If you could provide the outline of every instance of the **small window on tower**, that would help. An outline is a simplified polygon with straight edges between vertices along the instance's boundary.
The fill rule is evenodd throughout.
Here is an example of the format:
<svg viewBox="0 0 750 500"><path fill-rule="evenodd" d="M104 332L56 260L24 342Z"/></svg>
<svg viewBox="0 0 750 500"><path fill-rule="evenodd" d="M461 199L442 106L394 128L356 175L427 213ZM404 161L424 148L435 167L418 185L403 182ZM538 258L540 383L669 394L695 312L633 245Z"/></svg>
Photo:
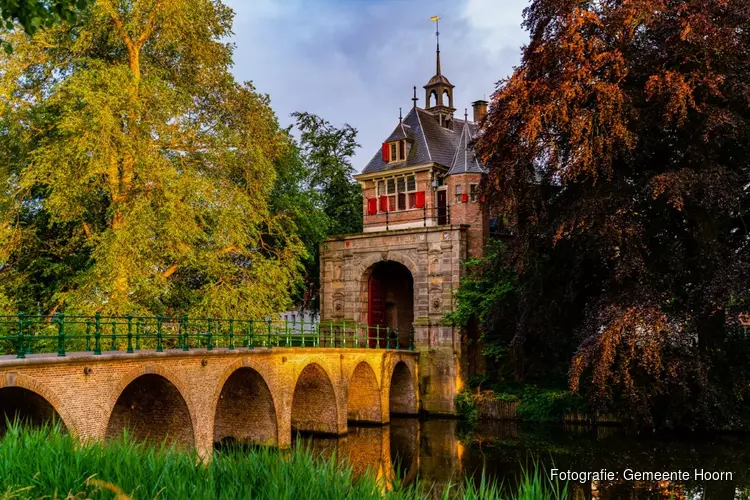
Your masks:
<svg viewBox="0 0 750 500"><path fill-rule="evenodd" d="M461 203L462 190L462 186L459 184L457 184L455 190L455 202L457 203Z"/></svg>
<svg viewBox="0 0 750 500"><path fill-rule="evenodd" d="M397 161L399 160L398 155L398 144L396 143L391 143L390 146L391 150L390 159L391 157L391 162Z"/></svg>
<svg viewBox="0 0 750 500"><path fill-rule="evenodd" d="M378 196L381 196L386 194L385 189L385 181L381 181L383 180L377 182L377 192Z"/></svg>
<svg viewBox="0 0 750 500"><path fill-rule="evenodd" d="M477 184L470 184L470 201L474 204L477 200Z"/></svg>

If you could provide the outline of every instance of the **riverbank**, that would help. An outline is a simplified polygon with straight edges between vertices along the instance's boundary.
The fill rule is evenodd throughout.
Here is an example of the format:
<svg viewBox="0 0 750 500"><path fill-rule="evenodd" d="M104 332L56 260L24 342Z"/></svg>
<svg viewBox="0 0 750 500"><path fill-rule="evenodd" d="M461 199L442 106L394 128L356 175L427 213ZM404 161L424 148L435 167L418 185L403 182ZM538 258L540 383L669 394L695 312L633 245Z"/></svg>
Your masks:
<svg viewBox="0 0 750 500"><path fill-rule="evenodd" d="M126 436L112 442L83 445L57 428L27 429L12 425L0 442L0 500L41 498L102 499L227 499L231 498L304 499L411 499L434 498L498 499L502 498L531 499L563 499L569 497L563 485L554 485L537 472L522 476L514 490L502 488L492 481L474 482L467 480L443 488L438 493L430 484L415 482L408 485L382 471L369 471L360 475L333 457L327 459L318 457L300 444L290 451L261 448L248 449L230 448L216 453L210 464L202 465L192 451L135 443Z"/></svg>

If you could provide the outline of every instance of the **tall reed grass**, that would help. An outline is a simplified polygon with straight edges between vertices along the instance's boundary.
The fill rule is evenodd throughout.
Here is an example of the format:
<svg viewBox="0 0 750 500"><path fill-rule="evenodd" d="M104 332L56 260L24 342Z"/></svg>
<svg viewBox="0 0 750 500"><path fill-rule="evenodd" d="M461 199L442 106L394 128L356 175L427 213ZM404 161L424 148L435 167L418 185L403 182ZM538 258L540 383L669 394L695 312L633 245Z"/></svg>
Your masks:
<svg viewBox="0 0 750 500"><path fill-rule="evenodd" d="M302 444L287 452L266 448L228 448L216 453L211 463L202 464L194 453L163 446L154 446L135 442L126 435L117 440L104 443L81 444L56 426L30 429L11 423L0 443L0 500L46 499L202 499L394 499L451 498L484 499L516 498L520 500L562 500L567 498L567 489L556 488L537 472L525 474L517 490L503 489L493 482L483 479L477 484L470 480L437 491L422 484L405 485L396 480L387 485L378 482L372 474L355 477L351 469L335 459L316 458Z"/></svg>

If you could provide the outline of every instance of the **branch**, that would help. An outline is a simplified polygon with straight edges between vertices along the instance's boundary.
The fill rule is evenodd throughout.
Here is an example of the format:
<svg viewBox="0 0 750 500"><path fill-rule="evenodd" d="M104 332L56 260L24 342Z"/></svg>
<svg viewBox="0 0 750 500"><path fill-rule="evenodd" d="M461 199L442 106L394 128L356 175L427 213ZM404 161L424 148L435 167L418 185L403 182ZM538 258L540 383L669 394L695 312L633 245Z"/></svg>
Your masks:
<svg viewBox="0 0 750 500"><path fill-rule="evenodd" d="M154 31L156 22L156 15L160 2L156 2L153 9L150 13L148 22L146 28L142 34L140 35L135 44L139 50L148 39Z"/></svg>

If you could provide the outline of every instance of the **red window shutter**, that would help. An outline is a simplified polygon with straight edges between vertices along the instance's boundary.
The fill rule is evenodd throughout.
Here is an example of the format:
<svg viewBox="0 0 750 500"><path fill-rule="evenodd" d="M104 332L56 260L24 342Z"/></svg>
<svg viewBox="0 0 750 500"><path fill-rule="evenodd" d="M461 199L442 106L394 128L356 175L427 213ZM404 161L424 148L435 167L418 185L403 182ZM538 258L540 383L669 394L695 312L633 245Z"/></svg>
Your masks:
<svg viewBox="0 0 750 500"><path fill-rule="evenodd" d="M375 198L371 198L369 199L368 200L368 215L375 215L377 212L377 199Z"/></svg>
<svg viewBox="0 0 750 500"><path fill-rule="evenodd" d="M414 193L416 194L415 203L415 208L424 208L425 204L425 192L423 191L422 191Z"/></svg>
<svg viewBox="0 0 750 500"><path fill-rule="evenodd" d="M400 157L402 160L405 159L405 141L403 140L399 142L400 152Z"/></svg>
<svg viewBox="0 0 750 500"><path fill-rule="evenodd" d="M462 203L467 203L468 201L468 197L467 193L463 193L461 199Z"/></svg>
<svg viewBox="0 0 750 500"><path fill-rule="evenodd" d="M390 147L388 143L383 143L382 148L382 158L384 162L389 162L390 160Z"/></svg>
<svg viewBox="0 0 750 500"><path fill-rule="evenodd" d="M380 211L383 212L387 212L388 210L388 200L387 196L381 196L380 199Z"/></svg>

